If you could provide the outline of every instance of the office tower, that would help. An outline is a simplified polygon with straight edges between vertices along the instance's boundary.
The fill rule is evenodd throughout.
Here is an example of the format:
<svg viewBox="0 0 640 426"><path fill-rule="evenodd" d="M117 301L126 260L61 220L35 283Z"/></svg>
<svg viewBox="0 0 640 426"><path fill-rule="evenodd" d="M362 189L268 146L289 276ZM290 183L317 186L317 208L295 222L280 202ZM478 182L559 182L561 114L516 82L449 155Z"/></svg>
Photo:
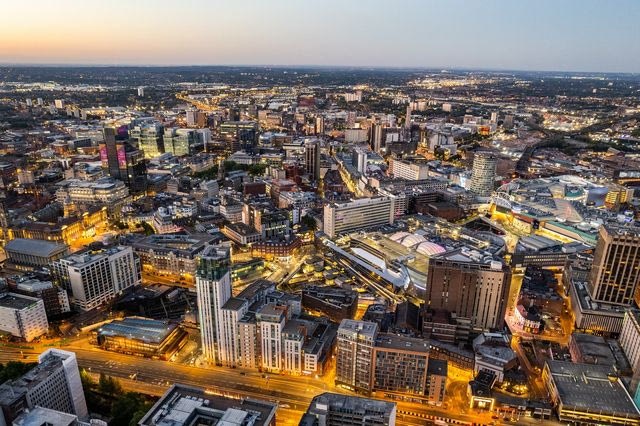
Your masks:
<svg viewBox="0 0 640 426"><path fill-rule="evenodd" d="M497 123L498 119L498 112L492 112L490 117L490 121L493 123Z"/></svg>
<svg viewBox="0 0 640 426"><path fill-rule="evenodd" d="M380 154L384 147L383 132L383 128L382 124L373 123L371 127L370 134L370 146L373 151Z"/></svg>
<svg viewBox="0 0 640 426"><path fill-rule="evenodd" d="M187 111L186 112L186 120L187 126L191 127L195 126L197 119L197 111L195 110L189 110Z"/></svg>
<svg viewBox="0 0 640 426"><path fill-rule="evenodd" d="M196 287L198 311L203 353L206 360L210 362L220 363L221 359L217 345L218 336L223 336L222 325L222 307L231 298L230 251L228 247L223 246L209 245L202 253L198 260L196 275Z"/></svg>
<svg viewBox="0 0 640 426"><path fill-rule="evenodd" d="M395 204L394 199L390 197L378 197L376 198L363 198L347 202L326 204L324 207L323 215L324 233L333 238L340 234L356 231L362 229L378 227L390 224L394 222Z"/></svg>
<svg viewBox="0 0 640 426"><path fill-rule="evenodd" d="M260 338L261 358L261 366L263 370L279 372L283 369L282 359L282 332L284 328L286 319L284 307L273 304L265 304L256 314L256 319Z"/></svg>
<svg viewBox="0 0 640 426"><path fill-rule="evenodd" d="M141 86L137 88L137 95L140 97L144 97L144 88L145 87Z"/></svg>
<svg viewBox="0 0 640 426"><path fill-rule="evenodd" d="M319 181L320 169L320 142L316 139L307 139L304 144L305 160L305 172L311 176L315 181Z"/></svg>
<svg viewBox="0 0 640 426"><path fill-rule="evenodd" d="M155 123L150 124L136 125L130 130L131 138L137 142L138 149L142 150L144 154L144 158L149 159L156 158L165 152L164 141L163 137L164 129L162 125Z"/></svg>
<svg viewBox="0 0 640 426"><path fill-rule="evenodd" d="M356 391L367 392L371 392L372 382L371 377L374 360L373 356L375 343L378 332L378 324L371 322L360 321L345 319L340 324L337 335L336 364L336 384L348 387Z"/></svg>
<svg viewBox="0 0 640 426"><path fill-rule="evenodd" d="M404 125L406 129L410 129L411 127L411 115L412 111L411 104L410 102L408 106L407 104L405 119L405 123Z"/></svg>
<svg viewBox="0 0 640 426"><path fill-rule="evenodd" d="M125 141L116 137L116 129L106 126L103 130L104 139L99 146L100 155L103 168L108 175L125 183L131 193L136 194L145 193L147 184L146 165L143 152L137 149Z"/></svg>
<svg viewBox="0 0 640 426"><path fill-rule="evenodd" d="M37 98L37 105L39 106L43 106L44 104L43 98Z"/></svg>
<svg viewBox="0 0 640 426"><path fill-rule="evenodd" d="M413 394L421 396L427 394L429 354L429 344L428 340L413 338L391 334L379 334L374 348L373 365L372 390L396 393Z"/></svg>
<svg viewBox="0 0 640 426"><path fill-rule="evenodd" d="M588 290L591 297L594 301L620 305L630 306L634 300L640 300L640 296L637 292L640 279L640 231L636 228L629 227L602 225L600 229L588 282Z"/></svg>
<svg viewBox="0 0 640 426"><path fill-rule="evenodd" d="M303 416L299 424L301 426L314 426L318 425L327 426L361 425L372 426L394 426L396 423L396 403L373 399L330 393L324 393L314 397L306 412Z"/></svg>
<svg viewBox="0 0 640 426"><path fill-rule="evenodd" d="M392 158L390 164L390 170L395 178L401 178L414 181L427 179L429 176L429 167L427 162L416 162L407 160L403 160Z"/></svg>
<svg viewBox="0 0 640 426"><path fill-rule="evenodd" d="M38 360L38 365L18 379L5 382L0 388L0 424L12 424L13 420L21 414L36 407L42 407L66 413L73 414L84 420L89 416L75 353L51 348L39 355Z"/></svg>
<svg viewBox="0 0 640 426"><path fill-rule="evenodd" d="M497 158L489 152L477 152L474 157L471 180L470 186L470 190L479 196L484 197L490 197L494 189L494 185L496 174L496 170Z"/></svg>
<svg viewBox="0 0 640 426"><path fill-rule="evenodd" d="M38 337L44 334L48 331L48 322L45 307L42 299L14 293L2 293L0 296L0 331L5 332L29 342Z"/></svg>
<svg viewBox="0 0 640 426"><path fill-rule="evenodd" d="M87 311L95 308L111 300L122 291L130 287L141 284L141 267L140 260L133 252L132 247L117 246L98 251L88 251L83 253L75 254L59 259L51 265L53 273L59 283L64 287L71 290L73 297L73 304L80 310Z"/></svg>
<svg viewBox="0 0 640 426"><path fill-rule="evenodd" d="M315 118L315 134L320 135L324 134L324 118L320 116Z"/></svg>
<svg viewBox="0 0 640 426"><path fill-rule="evenodd" d="M165 128L163 137L165 152L170 153L175 156L194 155L196 152L196 146L198 145L196 137L196 130L192 129L176 128Z"/></svg>
<svg viewBox="0 0 640 426"><path fill-rule="evenodd" d="M458 318L470 320L470 326L481 331L503 327L504 317L510 284L510 275L509 268L500 262L493 261L486 263L480 263L470 260L444 259L432 258L429 262L426 287L427 293L425 300L429 309L446 311L450 313L455 313ZM461 257L463 253L455 255Z"/></svg>
<svg viewBox="0 0 640 426"><path fill-rule="evenodd" d="M33 106L33 100L31 98L27 98L26 101L26 105L30 107Z"/></svg>
<svg viewBox="0 0 640 426"><path fill-rule="evenodd" d="M63 99L56 99L54 102L55 108L59 109L63 109L65 104Z"/></svg>
<svg viewBox="0 0 640 426"><path fill-rule="evenodd" d="M227 142L229 151L234 152L239 150L252 151L257 144L258 138L258 123L251 121L230 121L221 124L219 128L219 135Z"/></svg>

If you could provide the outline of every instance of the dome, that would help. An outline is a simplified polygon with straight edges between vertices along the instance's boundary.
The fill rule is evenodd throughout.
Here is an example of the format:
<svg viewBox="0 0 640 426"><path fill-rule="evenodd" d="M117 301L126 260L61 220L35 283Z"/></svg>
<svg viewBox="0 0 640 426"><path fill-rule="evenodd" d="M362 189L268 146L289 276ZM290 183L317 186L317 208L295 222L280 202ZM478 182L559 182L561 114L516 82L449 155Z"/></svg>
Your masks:
<svg viewBox="0 0 640 426"><path fill-rule="evenodd" d="M423 236L414 234L405 237L401 240L402 245L408 248L417 245L417 244L425 242L426 240Z"/></svg>
<svg viewBox="0 0 640 426"><path fill-rule="evenodd" d="M400 231L393 234L388 238L392 240L393 241L398 242L407 236L412 235L407 232Z"/></svg>
<svg viewBox="0 0 640 426"><path fill-rule="evenodd" d="M426 241L419 244L416 248L417 252L427 256L432 256L443 253L447 250L445 248L437 244L430 242Z"/></svg>

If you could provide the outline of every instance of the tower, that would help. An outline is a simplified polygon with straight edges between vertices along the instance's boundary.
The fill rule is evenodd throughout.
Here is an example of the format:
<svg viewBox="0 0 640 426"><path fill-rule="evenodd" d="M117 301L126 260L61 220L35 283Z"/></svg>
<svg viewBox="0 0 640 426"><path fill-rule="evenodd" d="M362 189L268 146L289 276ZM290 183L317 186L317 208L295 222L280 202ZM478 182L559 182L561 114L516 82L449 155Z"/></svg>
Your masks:
<svg viewBox="0 0 640 426"><path fill-rule="evenodd" d="M405 123L405 129L410 129L411 127L411 116L412 110L410 102L407 106L406 110Z"/></svg>
<svg viewBox="0 0 640 426"><path fill-rule="evenodd" d="M319 181L320 169L320 150L319 141L315 139L310 139L305 141L304 149L305 151L305 172L311 176L312 176L315 181Z"/></svg>
<svg viewBox="0 0 640 426"><path fill-rule="evenodd" d="M598 302L630 306L634 300L639 300L637 292L640 281L640 230L628 227L614 227L606 225L600 227L599 234L588 284L589 293L592 299Z"/></svg>
<svg viewBox="0 0 640 426"><path fill-rule="evenodd" d="M484 197L489 197L493 191L496 174L496 170L497 158L489 152L479 152L475 154L473 163L470 190L479 196Z"/></svg>
<svg viewBox="0 0 640 426"><path fill-rule="evenodd" d="M198 260L196 275L196 287L198 311L198 320L200 327L203 355L207 361L219 363L220 359L217 346L217 338L222 335L222 307L231 297L230 252L229 247L212 245L205 248Z"/></svg>

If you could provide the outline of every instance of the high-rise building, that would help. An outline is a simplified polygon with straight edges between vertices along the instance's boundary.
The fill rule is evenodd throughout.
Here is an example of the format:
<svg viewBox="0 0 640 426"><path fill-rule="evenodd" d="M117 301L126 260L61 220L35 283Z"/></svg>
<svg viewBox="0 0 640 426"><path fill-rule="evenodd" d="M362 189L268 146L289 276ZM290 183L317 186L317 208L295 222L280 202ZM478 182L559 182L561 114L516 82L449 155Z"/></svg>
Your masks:
<svg viewBox="0 0 640 426"><path fill-rule="evenodd" d="M378 332L378 327L377 323L345 319L340 324L337 335L336 376L335 380L336 384L345 386L357 391L368 393L372 391L372 382L371 377L374 358L374 348L376 339Z"/></svg>
<svg viewBox="0 0 640 426"><path fill-rule="evenodd" d="M147 185L146 166L143 152L137 149L125 141L117 137L116 129L107 126L103 131L103 141L99 146L102 168L106 171L108 175L125 183L131 193L135 194L144 193Z"/></svg>
<svg viewBox="0 0 640 426"><path fill-rule="evenodd" d="M315 181L319 180L320 172L320 142L316 139L307 139L304 144L305 158L305 172L311 176L312 176Z"/></svg>
<svg viewBox="0 0 640 426"><path fill-rule="evenodd" d="M471 261L459 261L455 259L442 259L432 258L429 262L426 287L427 293L425 300L430 309L441 310L456 314L459 319L464 319L470 322L471 327L480 330L486 330L499 328L503 326L510 281L510 273L508 267L497 261L486 263L479 263Z"/></svg>
<svg viewBox="0 0 640 426"><path fill-rule="evenodd" d="M279 372L283 369L282 344L282 332L284 328L286 318L284 308L272 304L267 304L260 309L256 314L256 318L258 326L258 330L261 342L261 366L263 370Z"/></svg>
<svg viewBox="0 0 640 426"><path fill-rule="evenodd" d="M634 300L640 301L640 294L638 294L638 285L640 281L640 229L629 227L603 225L599 228L599 233L588 283L588 290L591 297L594 301L618 305L630 306Z"/></svg>
<svg viewBox="0 0 640 426"><path fill-rule="evenodd" d="M137 147L144 152L144 158L151 159L159 156L165 152L164 140L163 137L164 129L162 125L155 123L150 124L136 125L130 131L131 138L137 142Z"/></svg>
<svg viewBox="0 0 640 426"><path fill-rule="evenodd" d="M321 135L324 134L324 119L322 116L318 116L315 120L315 132L317 135Z"/></svg>
<svg viewBox="0 0 640 426"><path fill-rule="evenodd" d="M75 254L62 258L51 264L53 273L59 283L72 292L73 298L72 303L80 310L87 311L95 308L113 299L117 294L130 287L141 284L141 267L140 260L133 252L132 247L116 246L108 249L97 251L88 251L83 253Z"/></svg>
<svg viewBox="0 0 640 426"><path fill-rule="evenodd" d="M318 425L329 426L358 425L377 426L394 426L396 423L396 404L376 399L371 399L332 393L324 393L314 397L306 412L301 419L300 426L314 426Z"/></svg>
<svg viewBox="0 0 640 426"><path fill-rule="evenodd" d="M43 300L39 298L13 293L2 293L0 296L0 331L5 332L29 342L38 337L44 334L48 331L48 324L46 312Z"/></svg>
<svg viewBox="0 0 640 426"><path fill-rule="evenodd" d="M217 345L221 365L229 367L236 367L241 365L241 344L243 343L239 332L240 328L240 323L246 313L248 312L249 304L247 300L235 297L230 297L224 304L221 309L221 334L218 339Z"/></svg>
<svg viewBox="0 0 640 426"><path fill-rule="evenodd" d="M144 97L144 88L143 86L139 86L137 89L137 93L138 97Z"/></svg>
<svg viewBox="0 0 640 426"><path fill-rule="evenodd" d="M406 129L410 129L411 127L411 115L412 111L411 104L410 102L407 106L406 110L405 121L404 125Z"/></svg>
<svg viewBox="0 0 640 426"><path fill-rule="evenodd" d="M384 129L382 124L377 123L373 123L370 130L370 146L372 150L377 153L381 153L385 145L385 141L383 138Z"/></svg>
<svg viewBox="0 0 640 426"><path fill-rule="evenodd" d="M394 199L390 197L380 197L376 198L363 198L347 202L326 204L323 211L324 233L333 239L336 235L356 231L361 229L377 227L393 223L395 211L394 206Z"/></svg>
<svg viewBox="0 0 640 426"><path fill-rule="evenodd" d="M203 352L204 357L210 362L220 363L223 359L219 353L218 338L223 338L224 334L222 328L222 308L231 297L230 256L230 249L225 246L210 245L203 251L198 260L196 275L196 287L198 312ZM223 341L222 345L224 348L227 343Z"/></svg>
<svg viewBox="0 0 640 426"><path fill-rule="evenodd" d="M192 129L176 128L165 128L163 138L165 152L170 153L175 156L194 155L198 149L199 144L196 130Z"/></svg>
<svg viewBox="0 0 640 426"><path fill-rule="evenodd" d="M18 379L5 382L0 388L0 424L12 424L13 420L21 414L36 407L42 407L66 413L73 414L84 420L89 416L75 353L58 349L49 349L38 356L38 365Z"/></svg>
<svg viewBox="0 0 640 426"><path fill-rule="evenodd" d="M484 197L489 197L493 191L495 182L497 158L493 154L486 152L477 152L474 157L470 187L470 190L479 196Z"/></svg>
<svg viewBox="0 0 640 426"><path fill-rule="evenodd" d="M234 152L239 150L252 151L257 144L258 138L258 123L251 121L227 121L229 122L222 123L219 128L219 134L227 142L229 151Z"/></svg>
<svg viewBox="0 0 640 426"><path fill-rule="evenodd" d="M429 176L429 167L426 161L424 162L417 162L392 158L390 164L390 168L391 172L395 178L400 178L410 180L426 180Z"/></svg>

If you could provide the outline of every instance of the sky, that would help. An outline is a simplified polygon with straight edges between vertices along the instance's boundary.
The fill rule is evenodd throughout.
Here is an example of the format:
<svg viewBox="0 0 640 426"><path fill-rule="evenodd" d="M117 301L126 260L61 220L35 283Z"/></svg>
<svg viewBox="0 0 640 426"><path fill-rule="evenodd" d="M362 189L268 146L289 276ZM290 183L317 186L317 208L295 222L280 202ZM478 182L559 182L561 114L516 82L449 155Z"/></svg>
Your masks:
<svg viewBox="0 0 640 426"><path fill-rule="evenodd" d="M248 0L2 0L0 8L0 63L23 64L211 65L311 65L539 70L613 72L640 72L640 0Z"/></svg>

